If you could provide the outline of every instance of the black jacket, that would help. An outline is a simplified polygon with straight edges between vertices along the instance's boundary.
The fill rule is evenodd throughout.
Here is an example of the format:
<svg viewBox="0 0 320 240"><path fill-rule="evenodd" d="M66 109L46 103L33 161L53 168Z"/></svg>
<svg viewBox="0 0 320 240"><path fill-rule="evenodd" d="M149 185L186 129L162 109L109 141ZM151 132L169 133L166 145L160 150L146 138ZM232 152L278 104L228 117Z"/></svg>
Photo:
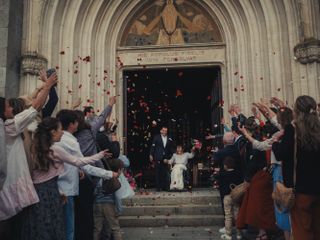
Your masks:
<svg viewBox="0 0 320 240"><path fill-rule="evenodd" d="M157 163L163 163L163 160L166 159L170 159L174 151L174 144L172 140L168 135L167 138L167 142L165 148L160 134L159 134L155 136L153 140L150 152L150 154L154 159L156 162Z"/></svg>
<svg viewBox="0 0 320 240"><path fill-rule="evenodd" d="M298 143L297 148L297 161L296 180L296 184L295 188L297 193L301 193L305 194L310 195L320 196L320 188L318 185L320 181L320 150L316 151L308 151L301 148ZM293 187L293 180L294 158L294 142L295 128L290 124L285 127L284 134L282 138L280 143L274 143L273 148L276 158L282 161L283 176L284 180L284 184L288 187Z"/></svg>

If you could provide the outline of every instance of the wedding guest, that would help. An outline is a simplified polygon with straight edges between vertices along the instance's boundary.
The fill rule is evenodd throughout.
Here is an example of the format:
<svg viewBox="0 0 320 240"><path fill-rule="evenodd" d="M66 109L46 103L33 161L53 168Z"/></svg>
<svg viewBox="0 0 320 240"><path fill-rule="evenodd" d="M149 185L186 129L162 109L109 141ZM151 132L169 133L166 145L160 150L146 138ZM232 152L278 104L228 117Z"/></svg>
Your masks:
<svg viewBox="0 0 320 240"><path fill-rule="evenodd" d="M64 166L65 170L64 173L59 175L58 181L59 191L64 194L67 198L67 202L64 206L64 212L66 224L66 230L67 240L74 240L74 220L75 222L74 213L75 212L74 205L74 198L79 195L79 169L69 164L65 163ZM63 148L69 153L77 157L83 157L80 147L79 143L76 138L73 134L78 130L78 117L76 113L72 110L60 110L57 115L57 117L61 122L64 133L61 139L57 144ZM84 172L88 175L90 175L106 179L106 178L110 178L113 176L111 172L101 168L95 167L91 165L86 165L81 168L81 173Z"/></svg>
<svg viewBox="0 0 320 240"><path fill-rule="evenodd" d="M115 193L107 194L102 187L102 181L99 181L95 190L94 213L94 240L100 240L104 236L106 229L110 228L111 236L113 240L122 240L122 236L120 231L119 216L122 211L122 206L121 199L118 199ZM119 159L109 159L108 163L112 171L116 172L120 175L123 170L124 166L123 162Z"/></svg>
<svg viewBox="0 0 320 240"><path fill-rule="evenodd" d="M113 107L116 102L116 97L114 96L109 98L109 102L105 108L98 117L94 112L93 107L88 107L83 111L75 111L77 115L78 126L78 130L74 134L74 135L79 143L80 149L84 156L89 156L93 154L97 153L97 134L106 121L107 118L111 115ZM90 175L85 175L83 179L80 180L79 185L79 196L75 200L75 236L77 240L93 240L93 212L94 190L97 179L92 178ZM103 168L102 164L100 161L94 164L96 167Z"/></svg>
<svg viewBox="0 0 320 240"><path fill-rule="evenodd" d="M272 180L271 176L267 170L269 160L266 153L252 148L252 144L249 142L246 147L245 158L245 182L249 186L242 201L236 224L238 229L242 229L249 225L258 228L259 232L256 239L268 239L266 231L269 230L273 230L276 228L275 223L274 208L273 201L271 197L272 191ZM256 139L261 140L259 130L259 126L256 122L254 117L249 117L246 121L244 126L247 132Z"/></svg>
<svg viewBox="0 0 320 240"><path fill-rule="evenodd" d="M240 169L236 169L236 163L234 159L230 156L226 156L223 160L223 170L218 175L218 179L220 184L219 187L220 193L224 196L223 198L225 218L225 234L221 234L221 239L227 239L232 240L232 235L233 223L237 218L239 207L238 205L233 203L230 193L232 192L230 187L232 184L236 186L243 182L243 179L241 175ZM242 239L241 232L240 230L237 230L237 239Z"/></svg>
<svg viewBox="0 0 320 240"><path fill-rule="evenodd" d="M60 195L57 182L58 176L63 174L64 170L64 162L72 165L76 167L80 167L99 160L104 157L105 152L103 151L90 157L80 157L70 154L57 144L53 144L59 142L64 133L62 130L61 123L55 118L45 118L38 126L34 138L31 150L31 154L34 168L32 172L32 179L38 196L40 201L25 209L23 216L23 221L21 235L19 239L24 240L43 240L66 239L65 228L65 222L63 216L63 208L62 199Z"/></svg>
<svg viewBox="0 0 320 240"><path fill-rule="evenodd" d="M311 96L301 96L296 99L294 106L294 119L293 124L286 125L282 139L278 146L279 154L279 159L282 160L283 174L283 178L285 186L290 188L295 187L295 204L291 210L292 231L294 239L320 239L320 189L317 185L320 181L320 163L319 159L320 151L320 123L319 116L317 112L317 103ZM294 161L298 161L295 167ZM296 180L293 179L296 175Z"/></svg>
<svg viewBox="0 0 320 240"><path fill-rule="evenodd" d="M24 110L18 106L19 100L5 100L5 106L3 115L5 119L5 129L6 149L7 163L6 172L11 174L6 176L6 178L0 193L0 221L8 219L14 216L24 208L38 202L39 199L34 188L29 169L24 148L23 141L21 134L24 130L35 118L45 103L51 87L57 83L57 78L56 74L52 74L44 84L36 99L33 100L30 108ZM14 107L14 103L18 105Z"/></svg>

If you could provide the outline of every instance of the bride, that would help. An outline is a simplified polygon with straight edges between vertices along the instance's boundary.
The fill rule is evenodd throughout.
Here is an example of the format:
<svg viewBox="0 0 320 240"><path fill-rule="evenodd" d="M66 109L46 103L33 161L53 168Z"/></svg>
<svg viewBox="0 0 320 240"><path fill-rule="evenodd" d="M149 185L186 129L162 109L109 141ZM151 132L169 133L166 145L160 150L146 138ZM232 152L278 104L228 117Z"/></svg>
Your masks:
<svg viewBox="0 0 320 240"><path fill-rule="evenodd" d="M171 174L171 179L170 190L183 190L184 186L183 171L187 169L186 164L187 166L188 160L194 157L194 153L195 149L193 147L191 153L186 152L185 154L184 151L183 146L179 145L178 145L176 149L176 154L175 152L170 160L165 159L163 163L174 164L174 166L172 169Z"/></svg>

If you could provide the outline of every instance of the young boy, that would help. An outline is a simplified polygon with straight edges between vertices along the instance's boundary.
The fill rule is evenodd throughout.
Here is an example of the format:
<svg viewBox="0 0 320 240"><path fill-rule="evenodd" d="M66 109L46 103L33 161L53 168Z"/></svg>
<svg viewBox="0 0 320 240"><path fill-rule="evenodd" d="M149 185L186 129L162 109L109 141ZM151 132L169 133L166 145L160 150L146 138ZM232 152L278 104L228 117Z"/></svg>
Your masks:
<svg viewBox="0 0 320 240"><path fill-rule="evenodd" d="M221 239L232 239L232 231L233 223L238 215L239 206L235 205L232 201L230 194L231 191L230 186L232 184L237 185L241 183L242 179L240 170L235 169L235 161L232 157L228 156L223 159L224 170L220 172L219 176L220 184L220 190L222 194L223 192L224 197L223 201L224 205L225 217L225 230L226 230L225 234L221 235ZM240 231L238 229L237 234L237 239L242 239Z"/></svg>
<svg viewBox="0 0 320 240"><path fill-rule="evenodd" d="M95 197L93 210L94 212L94 240L102 239L102 236L106 238L105 234L111 233L114 240L122 240L118 216L121 214L122 209L122 205L121 200L116 197L115 193L110 194L106 194L102 188L102 180L97 185L95 191ZM108 159L108 163L112 171L116 172L120 175L124 167L123 162L119 159ZM108 226L104 225L107 221Z"/></svg>

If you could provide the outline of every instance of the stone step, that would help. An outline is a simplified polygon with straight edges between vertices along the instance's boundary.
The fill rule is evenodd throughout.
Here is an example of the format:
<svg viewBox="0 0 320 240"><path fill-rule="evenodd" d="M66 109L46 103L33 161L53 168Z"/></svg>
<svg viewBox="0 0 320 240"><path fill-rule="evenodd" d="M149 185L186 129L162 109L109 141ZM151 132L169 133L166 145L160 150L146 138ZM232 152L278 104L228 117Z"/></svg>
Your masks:
<svg viewBox="0 0 320 240"><path fill-rule="evenodd" d="M184 192L180 193L162 192L158 193L156 192L152 192L147 195L137 195L132 198L123 200L123 205L128 206L149 206L172 205L176 206L190 204L198 204L202 205L209 204L221 204L220 197L218 191L212 190L204 190L206 191Z"/></svg>
<svg viewBox="0 0 320 240"><path fill-rule="evenodd" d="M123 239L126 240L162 240L167 239L165 240L171 239L196 240L219 239L221 234L218 231L220 227L214 227L156 227L158 228L147 227L143 228L139 227L121 228L123 232Z"/></svg>
<svg viewBox="0 0 320 240"><path fill-rule="evenodd" d="M207 204L201 205L190 204L186 205L182 205L176 206L170 205L148 206L130 206L124 207L123 215L126 216L151 216L164 215L168 216L173 215L203 215L201 214L208 215L214 215L223 214L221 205L219 204Z"/></svg>
<svg viewBox="0 0 320 240"><path fill-rule="evenodd" d="M208 226L223 226L224 221L224 217L221 215L174 215L170 216L162 215L155 216L122 216L119 218L121 227L162 227L166 226L171 227L187 227Z"/></svg>

